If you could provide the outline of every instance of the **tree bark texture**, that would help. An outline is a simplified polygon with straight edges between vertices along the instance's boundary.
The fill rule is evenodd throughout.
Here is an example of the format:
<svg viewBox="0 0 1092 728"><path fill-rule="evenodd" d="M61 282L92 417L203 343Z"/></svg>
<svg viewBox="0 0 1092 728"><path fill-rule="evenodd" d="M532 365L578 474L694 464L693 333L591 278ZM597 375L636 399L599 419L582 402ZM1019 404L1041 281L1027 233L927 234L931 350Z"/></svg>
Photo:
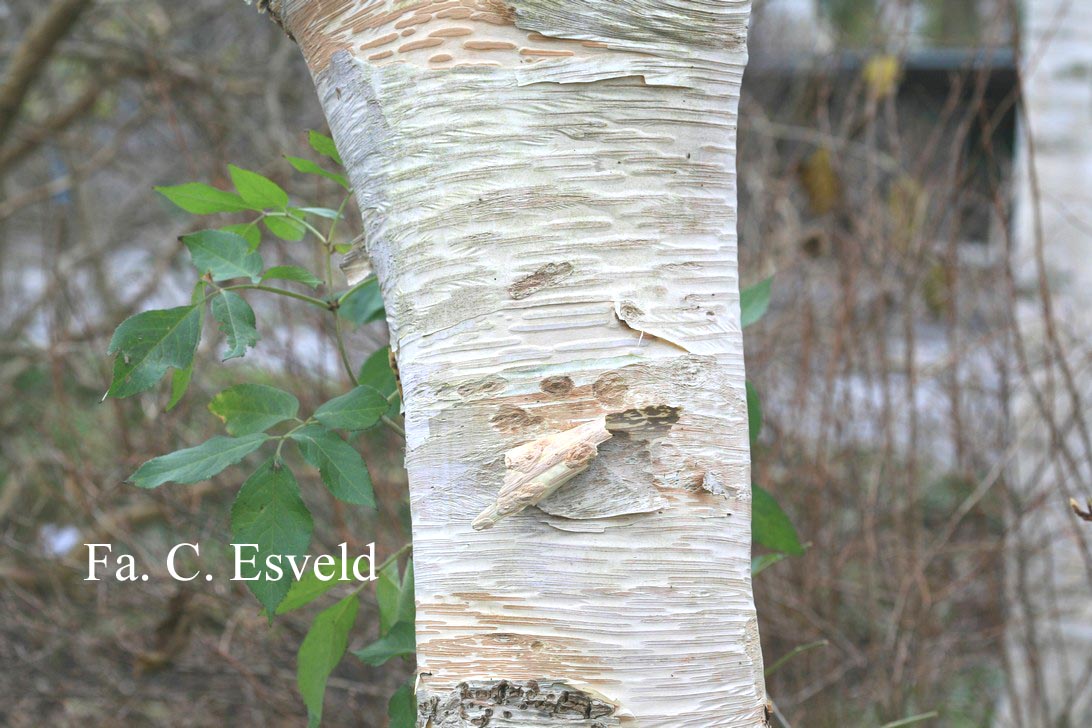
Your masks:
<svg viewBox="0 0 1092 728"><path fill-rule="evenodd" d="M762 662L750 582L750 480L735 231L735 138L738 95L745 61L749 2L740 0L283 0L268 7L301 46L363 213L369 257L379 277L404 390L416 579L420 726L758 726L766 722Z"/></svg>

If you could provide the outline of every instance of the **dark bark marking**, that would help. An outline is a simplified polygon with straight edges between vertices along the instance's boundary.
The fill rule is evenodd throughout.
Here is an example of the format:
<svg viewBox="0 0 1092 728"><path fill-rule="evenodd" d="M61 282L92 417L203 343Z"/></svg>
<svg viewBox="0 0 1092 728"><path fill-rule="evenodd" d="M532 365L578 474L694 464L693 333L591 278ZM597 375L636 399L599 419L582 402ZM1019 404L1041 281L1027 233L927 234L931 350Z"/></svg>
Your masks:
<svg viewBox="0 0 1092 728"><path fill-rule="evenodd" d="M513 299L520 300L528 297L540 290L558 283L573 274L574 267L566 261L561 263L550 263L542 266L533 273L511 285L508 289L510 295Z"/></svg>

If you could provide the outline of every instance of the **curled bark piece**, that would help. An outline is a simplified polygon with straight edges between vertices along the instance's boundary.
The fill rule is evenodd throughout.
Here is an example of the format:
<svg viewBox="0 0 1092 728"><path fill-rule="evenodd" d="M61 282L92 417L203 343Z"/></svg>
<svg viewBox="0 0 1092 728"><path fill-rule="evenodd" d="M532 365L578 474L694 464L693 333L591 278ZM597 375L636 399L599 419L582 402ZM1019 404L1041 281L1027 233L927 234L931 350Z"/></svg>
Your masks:
<svg viewBox="0 0 1092 728"><path fill-rule="evenodd" d="M494 504L487 508L471 524L476 531L490 528L503 518L521 511L526 507L537 504L575 476L585 470L598 453L597 446L613 437L606 427L605 415L579 426L535 440L512 449L505 456L507 471L504 483Z"/></svg>

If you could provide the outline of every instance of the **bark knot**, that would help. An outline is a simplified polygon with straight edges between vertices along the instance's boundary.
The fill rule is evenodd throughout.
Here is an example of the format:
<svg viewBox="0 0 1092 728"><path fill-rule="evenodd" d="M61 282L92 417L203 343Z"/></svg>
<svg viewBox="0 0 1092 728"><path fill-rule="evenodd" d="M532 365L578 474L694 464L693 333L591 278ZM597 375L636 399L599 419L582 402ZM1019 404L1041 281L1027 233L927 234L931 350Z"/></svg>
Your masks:
<svg viewBox="0 0 1092 728"><path fill-rule="evenodd" d="M473 528L478 531L490 528L505 517L518 513L527 507L538 503L588 467L596 455L598 446L613 437L606 427L605 415L579 426L532 441L512 449L505 454L506 473L503 485L494 503L484 510L473 522Z"/></svg>

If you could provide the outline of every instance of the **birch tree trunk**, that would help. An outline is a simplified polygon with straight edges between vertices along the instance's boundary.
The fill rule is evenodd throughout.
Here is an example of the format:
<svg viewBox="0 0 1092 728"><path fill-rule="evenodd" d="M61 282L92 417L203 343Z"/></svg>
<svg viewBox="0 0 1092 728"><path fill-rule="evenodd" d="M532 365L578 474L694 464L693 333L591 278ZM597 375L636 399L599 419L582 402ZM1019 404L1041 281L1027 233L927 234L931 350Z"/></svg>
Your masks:
<svg viewBox="0 0 1092 728"><path fill-rule="evenodd" d="M379 277L404 390L416 579L419 726L759 726L766 722L762 662L751 589L749 460L735 237L735 140L737 101L746 55L747 0L274 0L268 9L300 44L364 215L368 253Z"/></svg>

